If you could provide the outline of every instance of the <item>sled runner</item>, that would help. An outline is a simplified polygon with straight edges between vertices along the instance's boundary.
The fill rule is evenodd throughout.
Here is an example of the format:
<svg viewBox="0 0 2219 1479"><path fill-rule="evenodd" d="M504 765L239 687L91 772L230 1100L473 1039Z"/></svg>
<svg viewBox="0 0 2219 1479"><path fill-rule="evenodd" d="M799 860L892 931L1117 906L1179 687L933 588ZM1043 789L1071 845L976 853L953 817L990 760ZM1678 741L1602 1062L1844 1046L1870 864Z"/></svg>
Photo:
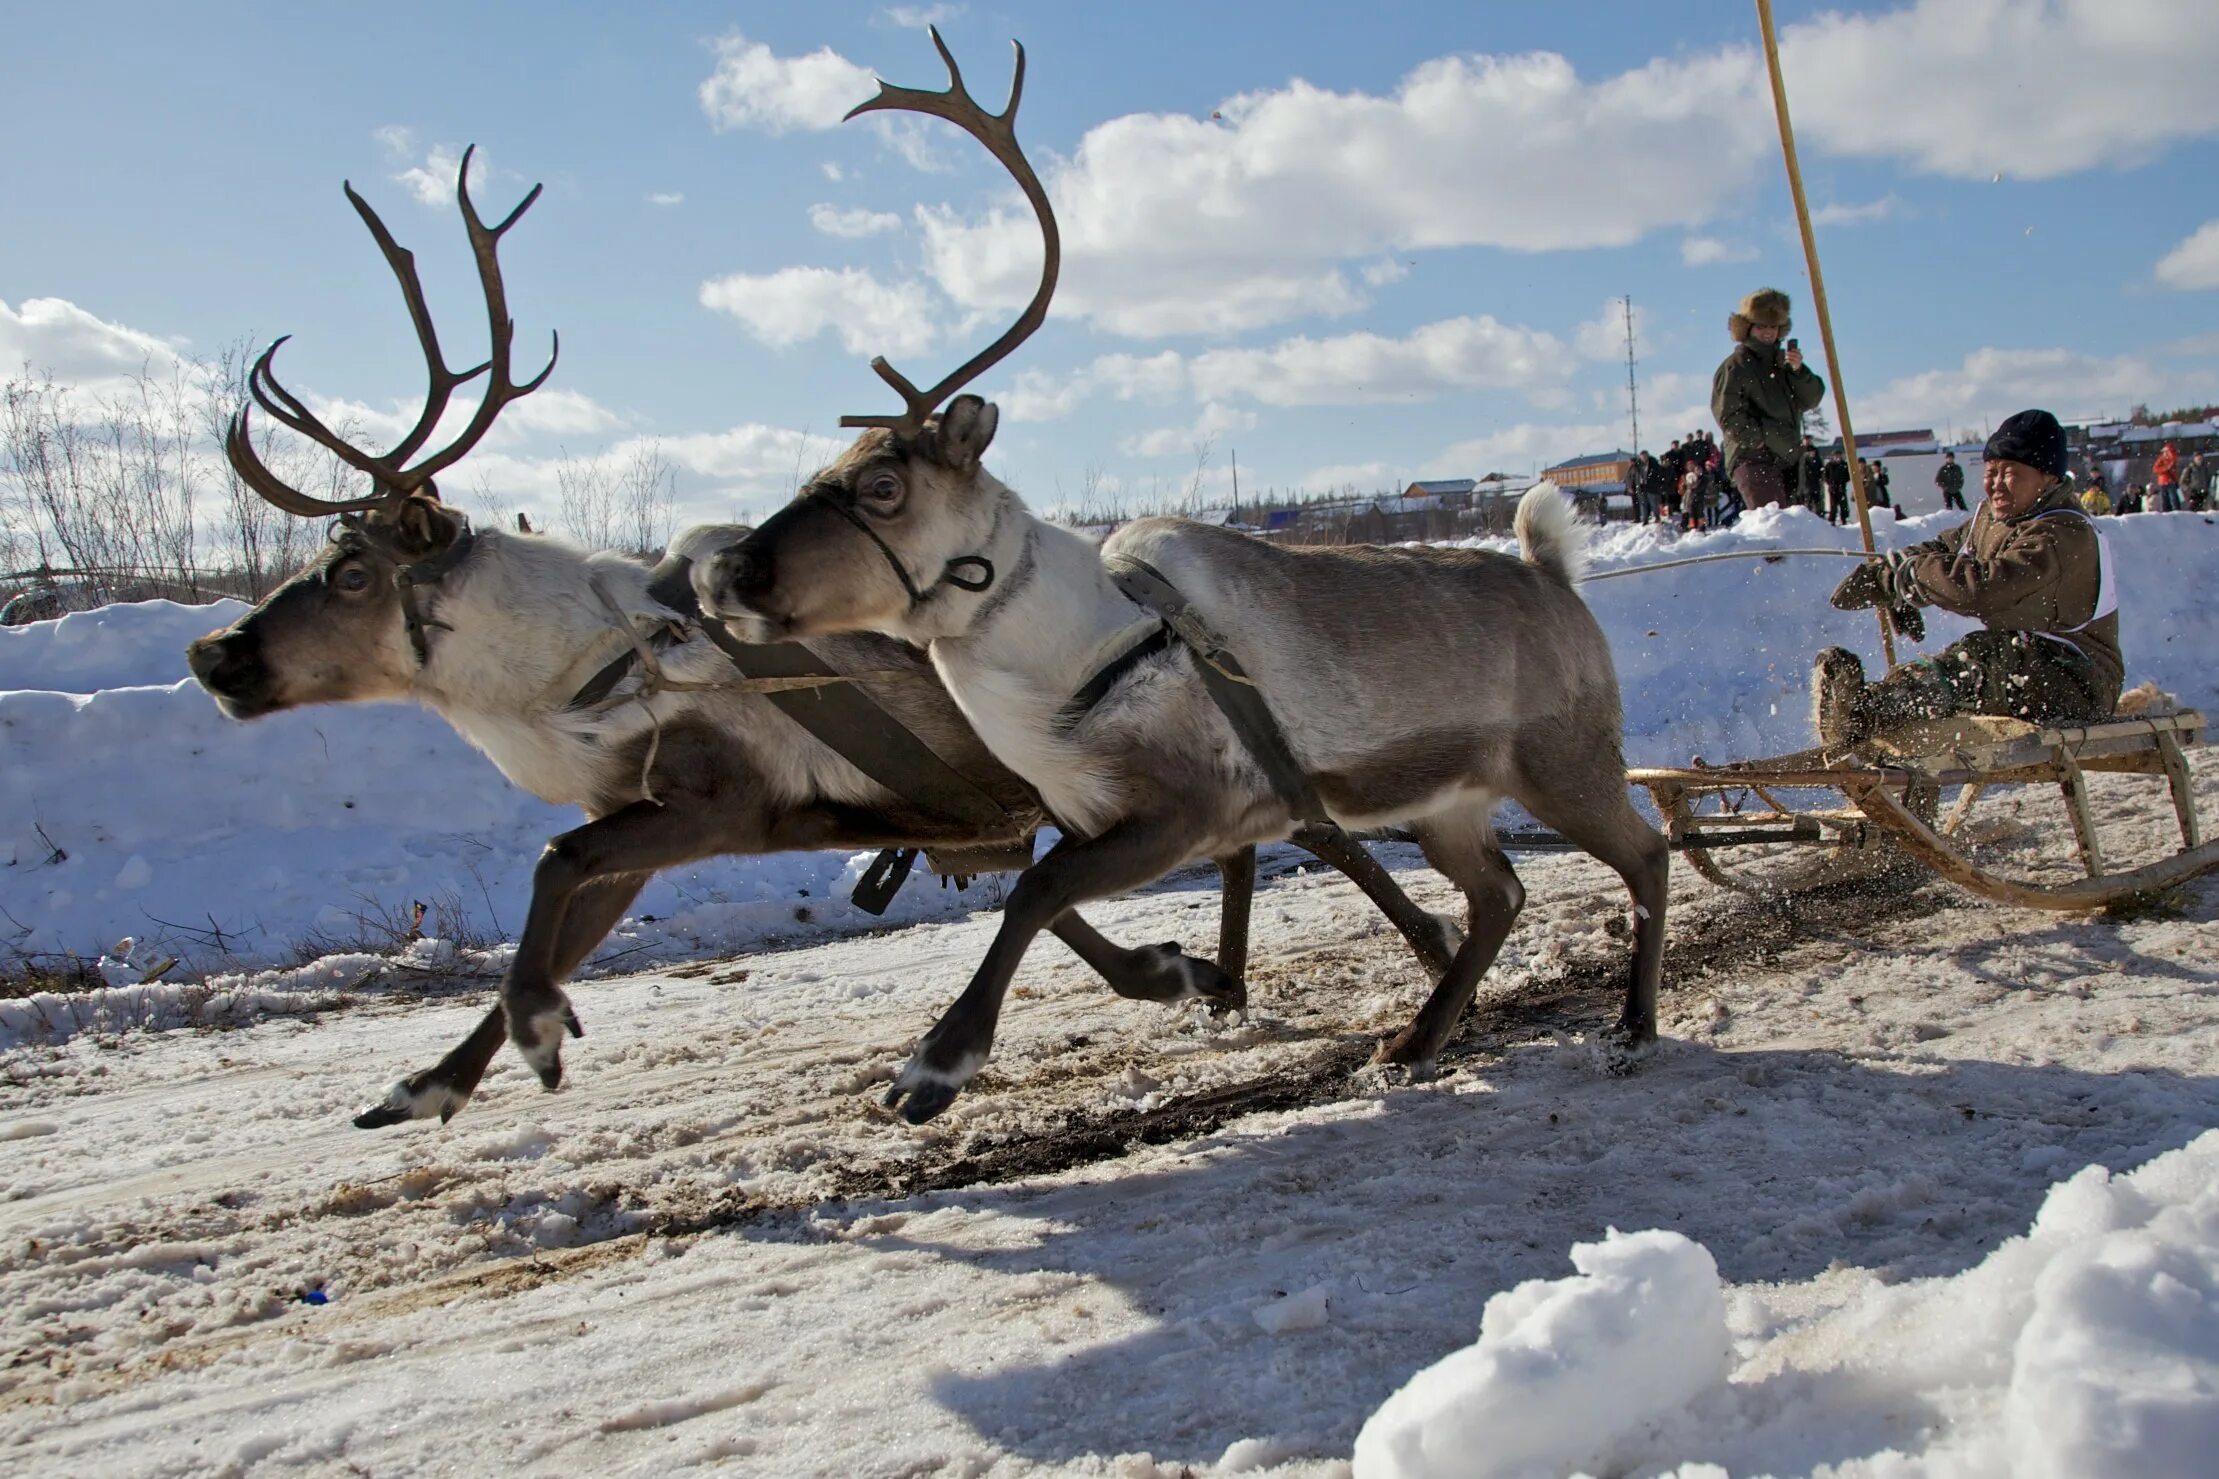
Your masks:
<svg viewBox="0 0 2219 1479"><path fill-rule="evenodd" d="M1893 853L1975 893L2004 904L2056 910L2093 910L2174 886L2219 868L2219 842L2203 839L2185 751L2203 744L2206 720L2194 710L2175 710L2078 726L2041 726L2013 719L1971 715L1924 721L1842 750L1812 749L1760 760L1629 770L1628 781L1647 789L1667 827L1668 841L1710 882L1750 893L1782 892L1781 863L1807 848L1838 849L1843 855ZM2053 783L2061 795L2077 854L2080 877L2008 876L1976 852L1975 808L2000 787ZM2131 866L2110 855L2098 832L2084 776L2100 770L2164 778L2177 816L2180 848L2168 857ZM1835 792L1846 806L1796 805L1796 798ZM1737 852L1732 867L1720 855Z"/></svg>

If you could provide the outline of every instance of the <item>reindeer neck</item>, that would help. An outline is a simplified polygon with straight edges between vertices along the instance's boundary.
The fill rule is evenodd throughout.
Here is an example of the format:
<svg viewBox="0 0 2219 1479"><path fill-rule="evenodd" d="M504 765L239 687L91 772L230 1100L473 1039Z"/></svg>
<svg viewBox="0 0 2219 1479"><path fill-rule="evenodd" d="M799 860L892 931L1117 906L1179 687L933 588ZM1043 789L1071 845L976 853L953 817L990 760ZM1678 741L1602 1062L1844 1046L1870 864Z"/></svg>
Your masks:
<svg viewBox="0 0 2219 1479"><path fill-rule="evenodd" d="M449 717L465 713L507 717L528 713L586 649L605 638L616 618L593 590L596 571L611 595L623 600L632 567L593 561L584 550L541 536L527 538L496 530L478 534L478 548L424 597L428 615L446 629L430 633L430 659L419 671L415 687L419 701Z"/></svg>
<svg viewBox="0 0 2219 1479"><path fill-rule="evenodd" d="M1020 677L1032 689L1061 695L1130 641L1131 635L1154 624L1155 619L1120 593L1102 568L1098 547L1080 535L1036 518L1011 494L1012 511L1003 523L1014 554L1022 550L1022 585L1015 582L959 634L933 639L929 651L951 689L961 687L965 673L988 671Z"/></svg>

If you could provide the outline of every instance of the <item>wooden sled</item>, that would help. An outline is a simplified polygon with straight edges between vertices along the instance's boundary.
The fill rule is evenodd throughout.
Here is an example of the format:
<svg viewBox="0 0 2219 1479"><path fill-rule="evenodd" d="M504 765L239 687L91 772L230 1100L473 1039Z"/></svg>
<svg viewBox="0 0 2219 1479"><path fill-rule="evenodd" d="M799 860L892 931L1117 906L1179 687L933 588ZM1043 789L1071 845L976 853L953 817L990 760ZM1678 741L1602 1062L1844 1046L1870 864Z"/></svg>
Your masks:
<svg viewBox="0 0 2219 1479"><path fill-rule="evenodd" d="M1668 838L1704 879L1753 894L1781 892L1783 885L1763 872L1796 849L1829 848L1852 854L1888 849L1972 892L2004 904L2056 910L2093 910L2172 887L2219 868L2219 841L2203 841L2185 752L2204 743L2205 719L2190 709L2079 726L2045 727L2001 717L1961 716L1919 723L1844 751L1807 750L1763 760L1630 770L1628 780L1648 790L1666 824ZM2059 788L2085 876L2062 883L2007 877L1968 855L1968 826L1982 797L1999 785L2049 782ZM2158 861L2123 868L2105 854L2090 807L2085 775L2093 770L2161 776L2168 782L2181 836L2181 849ZM1787 792L1836 792L1846 805L1810 808L1788 805ZM1720 853L1761 848L1756 867L1728 866ZM1945 815L1939 803L1953 788L1957 793Z"/></svg>

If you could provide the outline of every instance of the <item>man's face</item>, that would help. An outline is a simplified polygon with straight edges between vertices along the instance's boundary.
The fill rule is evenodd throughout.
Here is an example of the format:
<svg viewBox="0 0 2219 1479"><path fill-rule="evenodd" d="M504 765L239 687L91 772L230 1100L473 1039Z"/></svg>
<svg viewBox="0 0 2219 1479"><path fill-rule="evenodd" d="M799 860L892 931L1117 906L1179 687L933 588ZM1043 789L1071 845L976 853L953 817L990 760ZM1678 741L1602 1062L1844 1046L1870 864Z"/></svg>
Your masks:
<svg viewBox="0 0 2219 1479"><path fill-rule="evenodd" d="M2030 465L2005 459L1994 459L1984 462L1983 481L1985 494L1996 515L2005 519L2014 518L2030 510L2057 480L2052 476Z"/></svg>
<svg viewBox="0 0 2219 1479"><path fill-rule="evenodd" d="M1779 327L1773 325L1755 324L1749 329L1749 337L1758 342L1770 345L1778 342L1781 332Z"/></svg>

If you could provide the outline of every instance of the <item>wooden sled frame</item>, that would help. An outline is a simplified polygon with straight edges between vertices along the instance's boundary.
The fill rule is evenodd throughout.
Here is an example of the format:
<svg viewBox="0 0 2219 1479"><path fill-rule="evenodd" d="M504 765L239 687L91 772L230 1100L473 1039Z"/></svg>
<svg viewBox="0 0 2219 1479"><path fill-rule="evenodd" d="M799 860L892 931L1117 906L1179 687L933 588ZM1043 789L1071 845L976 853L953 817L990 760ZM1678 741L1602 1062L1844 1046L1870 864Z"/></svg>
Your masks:
<svg viewBox="0 0 2219 1479"><path fill-rule="evenodd" d="M2066 911L2096 910L2219 870L2219 841L2203 841L2185 753L2204 741L2206 719L2196 711L2182 710L2079 726L2039 727L2014 720L1964 716L1911 726L1849 751L1808 750L1764 760L1629 770L1627 780L1648 790L1666 824L1668 840L1707 880L1746 892L1762 892L1730 874L1714 854L1723 849L1769 843L1861 849L1892 843L1902 854L1965 889L2003 904ZM2054 782L2065 801L2086 878L2055 885L2009 879L1971 860L1957 840L1983 793L1996 784ZM2097 835L2084 780L2091 770L2164 776L2174 805L2183 847L2166 859L2121 871L2112 871ZM1798 810L1782 803L1776 792L1831 789L1848 804L1831 810ZM1951 787L1962 788L1947 818L1934 822L1941 793ZM1705 797L1716 798L1716 811L1699 810Z"/></svg>

